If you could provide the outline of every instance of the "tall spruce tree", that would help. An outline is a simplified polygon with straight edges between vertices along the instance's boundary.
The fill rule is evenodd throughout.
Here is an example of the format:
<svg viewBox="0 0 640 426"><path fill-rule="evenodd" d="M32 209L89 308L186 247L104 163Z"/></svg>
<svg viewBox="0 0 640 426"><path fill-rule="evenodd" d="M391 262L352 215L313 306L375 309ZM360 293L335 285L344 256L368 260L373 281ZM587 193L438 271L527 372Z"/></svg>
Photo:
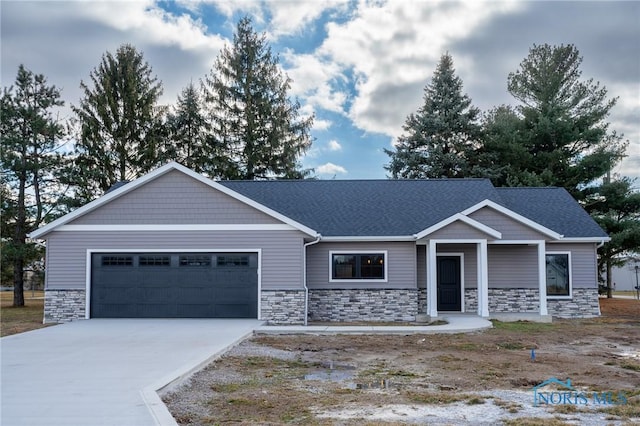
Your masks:
<svg viewBox="0 0 640 426"><path fill-rule="evenodd" d="M623 157L625 146L620 136L609 130L609 123L605 121L617 99L607 99L607 90L591 79L582 82L580 67L582 60L576 47L572 45L551 46L547 44L531 48L528 57L521 62L519 69L508 76L508 90L521 104L515 109L520 119L518 141L522 148L520 158L513 158L504 147L513 142L513 135L510 130L502 134L494 134L493 148L507 154L497 159L500 164L510 163L511 176L502 178L502 182L513 186L548 185L564 187L580 200L580 190L606 173ZM488 120L487 126L496 130L495 121Z"/></svg>
<svg viewBox="0 0 640 426"><path fill-rule="evenodd" d="M622 255L640 252L640 192L633 189L634 181L627 177L612 180L606 179L601 185L585 188L584 207L599 224L609 235L611 240L598 249L599 261L599 269L606 277L607 297L612 298L612 277L611 272L613 266L620 266L624 263Z"/></svg>
<svg viewBox="0 0 640 426"><path fill-rule="evenodd" d="M76 155L75 168L71 176L77 186L77 198L83 201L88 201L102 194L118 181L131 180L147 172L165 160L161 157L162 131L157 102L162 93L162 85L152 73L152 68L144 59L142 54L131 45L125 44L117 49L115 55L109 52L104 54L100 63L90 74L91 85L81 81L81 88L84 94L79 105L71 107L76 114L79 132L76 144Z"/></svg>
<svg viewBox="0 0 640 426"><path fill-rule="evenodd" d="M470 159L472 151L478 148L479 138L479 127L477 120L480 111L472 105L471 98L462 92L463 82L455 73L452 57L448 53L442 56L431 81L424 89L424 105L416 112L408 116L403 127L404 134L398 138L398 143L395 150L384 150L392 159L385 168L393 178L418 178L463 177L470 175L473 165Z"/></svg>
<svg viewBox="0 0 640 426"><path fill-rule="evenodd" d="M176 105L168 116L167 124L170 142L167 148L167 154L169 158L182 164L200 173L209 171L211 165L216 163L215 159L208 144L208 124L202 106L201 96L194 84L190 83L181 93L178 97Z"/></svg>
<svg viewBox="0 0 640 426"><path fill-rule="evenodd" d="M299 164L299 157L310 148L312 141L309 133L313 122L313 117L301 118L299 101L292 101L288 96L291 80L278 66L279 58L273 55L264 34L259 35L253 30L250 18L246 17L239 21L232 45L223 48L210 73L202 82L211 128L211 135L208 154L213 162L225 158L225 163L211 167L210 174L218 174L218 178L233 179L299 178L306 174ZM219 156L220 148L224 150L224 158Z"/></svg>
<svg viewBox="0 0 640 426"><path fill-rule="evenodd" d="M54 85L49 85L44 75L35 74L20 64L14 86L4 88L0 104L0 156L2 168L2 269L12 269L14 290L13 306L24 306L24 271L29 264L42 258L42 248L27 239L27 234L40 226L56 214L57 202L63 187L59 184L57 175L63 165L65 157L59 150L65 135L64 129L54 114L55 109L63 105L60 92Z"/></svg>

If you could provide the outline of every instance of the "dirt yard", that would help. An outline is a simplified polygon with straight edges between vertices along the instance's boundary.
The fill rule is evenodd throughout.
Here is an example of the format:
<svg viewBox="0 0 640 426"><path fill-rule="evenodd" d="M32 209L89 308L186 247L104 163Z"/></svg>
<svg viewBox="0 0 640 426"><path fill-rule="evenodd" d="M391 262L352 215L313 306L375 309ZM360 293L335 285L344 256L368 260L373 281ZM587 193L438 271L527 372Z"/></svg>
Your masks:
<svg viewBox="0 0 640 426"><path fill-rule="evenodd" d="M557 320L552 324L524 323L495 323L494 329L470 334L440 335L414 335L258 336L244 342L194 376L186 383L162 397L180 425L249 424L295 424L386 425L390 424L489 425L640 424L640 301L627 299L601 299L603 317L591 320ZM587 404L553 404L534 406L533 387L553 377L562 381L571 380L571 386L590 397ZM609 403L595 402L590 395L612 392Z"/></svg>

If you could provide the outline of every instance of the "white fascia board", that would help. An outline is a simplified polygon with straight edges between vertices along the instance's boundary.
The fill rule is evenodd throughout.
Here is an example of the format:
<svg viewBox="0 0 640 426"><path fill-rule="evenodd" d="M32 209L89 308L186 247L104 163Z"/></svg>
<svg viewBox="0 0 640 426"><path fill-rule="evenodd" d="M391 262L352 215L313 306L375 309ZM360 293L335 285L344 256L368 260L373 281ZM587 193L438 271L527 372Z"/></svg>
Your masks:
<svg viewBox="0 0 640 426"><path fill-rule="evenodd" d="M54 231L59 232L76 232L105 231L109 232L118 231L273 231L296 230L293 226L286 224L124 224L102 225L97 224L85 225L71 225L61 225Z"/></svg>
<svg viewBox="0 0 640 426"><path fill-rule="evenodd" d="M42 227L34 231L28 235L30 238L37 239L52 231L58 227L67 223L105 204L114 199L134 190L144 184L163 175L172 170L177 170L233 198L246 204L311 236L317 237L319 233L305 226L236 192L231 190L216 182L197 173L190 169L175 162L171 162L113 191Z"/></svg>
<svg viewBox="0 0 640 426"><path fill-rule="evenodd" d="M460 213L457 213L428 228L415 235L415 239L421 239L457 221L460 221L482 232L487 234L495 239L501 239L502 235L500 232L492 228L466 216Z"/></svg>
<svg viewBox="0 0 640 426"><path fill-rule="evenodd" d="M374 241L385 242L396 242L415 241L415 236L322 236L322 242L370 242Z"/></svg>
<svg viewBox="0 0 640 426"><path fill-rule="evenodd" d="M611 237L564 237L556 241L550 241L546 243L596 243L607 242L611 241Z"/></svg>
<svg viewBox="0 0 640 426"><path fill-rule="evenodd" d="M564 236L544 226L521 215L488 199L486 199L472 206L460 213L466 216L485 207L489 207L539 232L556 239L562 239Z"/></svg>

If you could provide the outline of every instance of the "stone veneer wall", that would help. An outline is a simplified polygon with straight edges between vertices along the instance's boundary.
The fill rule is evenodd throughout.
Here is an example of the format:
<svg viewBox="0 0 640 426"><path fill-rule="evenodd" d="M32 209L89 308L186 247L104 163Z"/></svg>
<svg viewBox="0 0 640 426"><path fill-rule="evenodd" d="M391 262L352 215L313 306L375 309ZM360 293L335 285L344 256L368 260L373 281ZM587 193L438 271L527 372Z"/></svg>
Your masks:
<svg viewBox="0 0 640 426"><path fill-rule="evenodd" d="M488 288L489 310L490 313L539 313L539 293L538 289L524 288L506 288L504 289Z"/></svg>
<svg viewBox="0 0 640 426"><path fill-rule="evenodd" d="M427 289L425 288L419 288L418 291L418 311L420 314L424 314L428 313L428 296Z"/></svg>
<svg viewBox="0 0 640 426"><path fill-rule="evenodd" d="M489 313L539 313L539 298L537 289L512 288L508 289L497 289L489 288ZM478 306L478 294L477 289L465 289L465 312L477 312Z"/></svg>
<svg viewBox="0 0 640 426"><path fill-rule="evenodd" d="M291 325L299 325L304 324L305 298L305 290L261 290L261 319L266 321L270 324Z"/></svg>
<svg viewBox="0 0 640 426"><path fill-rule="evenodd" d="M595 288L572 288L572 299L548 299L547 302L548 313L553 316L564 318L574 318L599 316L600 312L598 290Z"/></svg>
<svg viewBox="0 0 640 426"><path fill-rule="evenodd" d="M309 290L309 319L315 321L332 321L339 322L372 321L384 322L389 321L414 321L418 311L418 289L326 289L324 290Z"/></svg>
<svg viewBox="0 0 640 426"><path fill-rule="evenodd" d="M85 319L86 294L85 290L49 290L45 289L44 318L44 323L60 323L80 319Z"/></svg>

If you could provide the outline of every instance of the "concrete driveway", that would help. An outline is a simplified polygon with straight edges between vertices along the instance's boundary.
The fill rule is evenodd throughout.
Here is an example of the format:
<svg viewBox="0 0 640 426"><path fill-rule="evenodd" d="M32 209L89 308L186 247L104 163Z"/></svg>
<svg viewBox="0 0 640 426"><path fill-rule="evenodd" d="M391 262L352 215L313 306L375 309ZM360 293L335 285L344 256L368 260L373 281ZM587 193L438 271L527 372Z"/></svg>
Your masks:
<svg viewBox="0 0 640 426"><path fill-rule="evenodd" d="M172 419L154 391L202 365L213 357L252 333L262 322L255 320L182 319L160 320L91 320L74 322L7 337L0 339L1 372L0 385L1 410L0 423L4 426L28 425L33 426L89 426L98 425L121 426L143 426L173 423Z"/></svg>

